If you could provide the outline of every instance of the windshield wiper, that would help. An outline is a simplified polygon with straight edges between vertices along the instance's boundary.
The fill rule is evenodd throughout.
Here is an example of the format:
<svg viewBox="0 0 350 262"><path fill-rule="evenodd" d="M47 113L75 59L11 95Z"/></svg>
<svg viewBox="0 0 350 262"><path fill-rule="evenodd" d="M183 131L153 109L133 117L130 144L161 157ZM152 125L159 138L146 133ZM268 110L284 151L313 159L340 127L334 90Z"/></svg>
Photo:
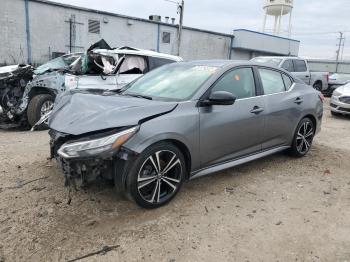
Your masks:
<svg viewBox="0 0 350 262"><path fill-rule="evenodd" d="M154 100L153 99L152 97L140 94L130 93L125 94L125 92L123 95L131 96L133 97L142 98L150 100Z"/></svg>

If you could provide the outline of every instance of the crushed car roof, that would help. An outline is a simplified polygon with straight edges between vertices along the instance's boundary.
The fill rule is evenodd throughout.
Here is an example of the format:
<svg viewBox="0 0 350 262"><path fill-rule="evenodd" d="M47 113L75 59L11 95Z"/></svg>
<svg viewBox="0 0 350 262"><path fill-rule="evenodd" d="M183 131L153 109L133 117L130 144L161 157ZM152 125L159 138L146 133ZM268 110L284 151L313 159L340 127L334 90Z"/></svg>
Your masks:
<svg viewBox="0 0 350 262"><path fill-rule="evenodd" d="M141 49L130 47L121 47L119 48L109 50L103 49L96 49L92 51L96 53L109 54L120 54L139 55L148 56L162 58L169 59L175 61L183 61L182 57L170 55L153 51Z"/></svg>

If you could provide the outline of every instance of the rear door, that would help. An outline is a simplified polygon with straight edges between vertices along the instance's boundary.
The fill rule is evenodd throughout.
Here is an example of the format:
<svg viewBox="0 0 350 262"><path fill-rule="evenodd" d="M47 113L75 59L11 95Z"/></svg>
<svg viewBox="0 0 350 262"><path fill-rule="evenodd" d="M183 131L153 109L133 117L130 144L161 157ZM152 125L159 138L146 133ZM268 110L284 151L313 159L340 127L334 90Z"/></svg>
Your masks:
<svg viewBox="0 0 350 262"><path fill-rule="evenodd" d="M292 59L294 67L294 72L292 72L293 75L301 80L307 84L310 84L310 74L307 67L305 60L299 59Z"/></svg>
<svg viewBox="0 0 350 262"><path fill-rule="evenodd" d="M264 91L265 115L265 124L262 148L264 150L281 146L288 146L294 133L294 130L301 115L301 109L298 103L298 98L301 100L298 96L297 91L293 89L294 86L293 79L286 74L282 72L268 68L258 68L262 86Z"/></svg>
<svg viewBox="0 0 350 262"><path fill-rule="evenodd" d="M233 105L215 105L207 107L200 107L200 154L202 167L205 167L260 151L263 136L264 118L264 103L263 98L259 96L255 85L256 79L252 67L243 67L230 70L223 75L212 87L211 92L220 91L224 91L231 92L237 99Z"/></svg>

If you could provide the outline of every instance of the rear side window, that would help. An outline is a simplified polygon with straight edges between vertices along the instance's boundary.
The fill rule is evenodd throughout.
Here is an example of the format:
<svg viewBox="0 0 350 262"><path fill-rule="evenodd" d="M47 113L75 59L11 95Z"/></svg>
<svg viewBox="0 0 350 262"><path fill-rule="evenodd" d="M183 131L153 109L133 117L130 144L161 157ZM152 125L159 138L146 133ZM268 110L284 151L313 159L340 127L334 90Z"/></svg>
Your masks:
<svg viewBox="0 0 350 262"><path fill-rule="evenodd" d="M261 69L260 67L259 71L265 95L283 92L285 91L285 87L284 82L282 78L282 76L279 72L267 69Z"/></svg>
<svg viewBox="0 0 350 262"><path fill-rule="evenodd" d="M282 73L282 77L285 85L285 89L288 90L289 90L293 83L291 79L287 75L283 74Z"/></svg>
<svg viewBox="0 0 350 262"><path fill-rule="evenodd" d="M246 98L255 96L255 84L253 72L251 68L238 68L240 69L235 69L226 73L213 87L211 92L220 91L226 91L231 93L238 99Z"/></svg>
<svg viewBox="0 0 350 262"><path fill-rule="evenodd" d="M282 64L282 68L289 72L294 72L294 68L293 63L291 60L287 60Z"/></svg>
<svg viewBox="0 0 350 262"><path fill-rule="evenodd" d="M164 65L176 62L174 61L169 59L159 58L152 57L148 57L149 62L149 66L150 70L152 70Z"/></svg>
<svg viewBox="0 0 350 262"><path fill-rule="evenodd" d="M307 70L306 64L305 61L301 60L293 60L294 64L294 67L295 71L293 72L306 72Z"/></svg>

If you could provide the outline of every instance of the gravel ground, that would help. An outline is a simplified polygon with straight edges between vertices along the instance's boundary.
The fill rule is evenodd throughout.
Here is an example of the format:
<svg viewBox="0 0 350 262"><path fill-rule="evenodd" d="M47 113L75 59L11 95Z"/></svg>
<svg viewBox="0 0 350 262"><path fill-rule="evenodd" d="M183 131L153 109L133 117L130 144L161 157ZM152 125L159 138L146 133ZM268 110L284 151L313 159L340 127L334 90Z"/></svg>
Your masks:
<svg viewBox="0 0 350 262"><path fill-rule="evenodd" d="M282 153L186 183L178 195L168 206L155 210L144 210L116 195L112 186L103 182L97 182L85 191L74 193L71 204L67 205L67 192L63 186L64 180L55 162L46 160L49 155L48 132L30 132L0 131L0 261L66 261L100 250L105 246L115 246L112 251L88 257L84 261L290 261L350 261L350 123L350 117L332 117L326 106L322 131L315 140L311 152L303 159L294 159Z"/></svg>

